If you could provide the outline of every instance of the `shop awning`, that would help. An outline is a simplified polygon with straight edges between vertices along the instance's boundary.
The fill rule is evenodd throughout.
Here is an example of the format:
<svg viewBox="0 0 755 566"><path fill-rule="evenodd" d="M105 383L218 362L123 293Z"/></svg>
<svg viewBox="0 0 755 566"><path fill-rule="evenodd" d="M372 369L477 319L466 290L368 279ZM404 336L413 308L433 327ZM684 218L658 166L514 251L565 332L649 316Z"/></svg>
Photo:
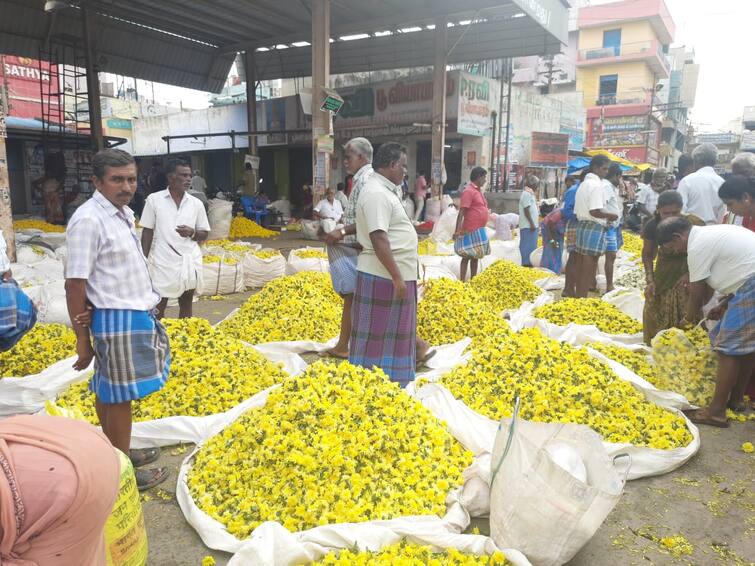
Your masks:
<svg viewBox="0 0 755 566"><path fill-rule="evenodd" d="M602 149L595 149L591 150L586 150L585 153L590 156L600 155L604 155L613 161L619 163L623 166L625 166L629 169L636 169L640 171L643 171L653 167L653 165L646 163L638 163L625 159L621 158L606 150Z"/></svg>
<svg viewBox="0 0 755 566"><path fill-rule="evenodd" d="M121 3L110 0L87 0L87 5L95 14L97 53L97 67L102 71L207 91L220 92L237 52L255 50L257 80L309 76L311 72L311 0L130 0ZM331 74L370 71L433 65L433 35L434 17L449 18L449 64L518 56L555 53L568 41L568 0L404 0L331 0ZM0 53L39 58L39 46L54 36L81 45L83 37L79 0L69 1L74 7L45 13L43 0L3 0L0 4ZM60 51L60 63L78 64L71 49Z"/></svg>

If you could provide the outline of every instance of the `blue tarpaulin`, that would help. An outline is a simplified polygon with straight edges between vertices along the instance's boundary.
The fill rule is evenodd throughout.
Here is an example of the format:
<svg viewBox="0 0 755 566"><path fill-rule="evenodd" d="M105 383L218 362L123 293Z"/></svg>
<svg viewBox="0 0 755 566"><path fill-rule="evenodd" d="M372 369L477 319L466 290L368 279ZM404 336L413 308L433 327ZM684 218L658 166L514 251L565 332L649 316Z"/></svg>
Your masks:
<svg viewBox="0 0 755 566"><path fill-rule="evenodd" d="M579 172L583 169L589 166L591 158L583 157L576 157L568 162L567 175L573 175ZM622 171L627 171L632 169L631 167L621 164L620 165Z"/></svg>

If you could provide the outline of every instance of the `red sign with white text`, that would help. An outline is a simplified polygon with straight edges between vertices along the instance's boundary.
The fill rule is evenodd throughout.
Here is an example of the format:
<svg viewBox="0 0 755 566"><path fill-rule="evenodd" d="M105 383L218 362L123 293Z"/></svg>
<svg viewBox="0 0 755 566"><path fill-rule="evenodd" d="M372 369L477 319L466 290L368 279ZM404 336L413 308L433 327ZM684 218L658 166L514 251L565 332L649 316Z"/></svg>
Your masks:
<svg viewBox="0 0 755 566"><path fill-rule="evenodd" d="M56 85L51 85L51 65L46 62L40 62L30 58L2 55L0 68L0 82L5 81L8 86L8 101L11 108L7 115L22 118L28 118L41 120L43 116L41 98L42 87L46 93L59 91ZM53 97L50 102L49 117L51 122L58 123L62 122L62 115L59 97Z"/></svg>

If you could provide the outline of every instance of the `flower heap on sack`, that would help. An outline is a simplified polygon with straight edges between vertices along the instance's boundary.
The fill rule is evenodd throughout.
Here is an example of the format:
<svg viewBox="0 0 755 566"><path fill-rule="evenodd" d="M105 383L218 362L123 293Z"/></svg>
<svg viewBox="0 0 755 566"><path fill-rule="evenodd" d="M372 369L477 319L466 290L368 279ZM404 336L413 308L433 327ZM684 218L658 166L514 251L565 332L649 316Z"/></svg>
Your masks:
<svg viewBox="0 0 755 566"><path fill-rule="evenodd" d="M644 291L646 284L645 272L644 268L641 264L637 264L633 268L628 270L619 277L615 281L617 287L623 287L636 289Z"/></svg>
<svg viewBox="0 0 755 566"><path fill-rule="evenodd" d="M311 249L305 249L301 250L296 250L291 252L301 259L328 259L327 253L323 250Z"/></svg>
<svg viewBox="0 0 755 566"><path fill-rule="evenodd" d="M238 254L243 254L254 251L250 246L235 242L225 239L220 240L209 240L205 242L205 248L216 248L221 249L227 252Z"/></svg>
<svg viewBox="0 0 755 566"><path fill-rule="evenodd" d="M692 439L683 418L647 401L630 383L618 378L608 366L591 355L583 348L576 348L549 338L536 329L527 329L511 335L508 340L474 345L471 359L443 376L440 382L457 398L479 413L495 420L510 416L517 394L521 397L520 415L523 419L542 422L566 422L588 425L607 441L663 449L686 446Z"/></svg>
<svg viewBox="0 0 755 566"><path fill-rule="evenodd" d="M39 219L26 219L22 220L17 220L13 221L13 227L14 231L30 230L31 229L52 233L61 233L65 232L66 228L65 226L52 224Z"/></svg>
<svg viewBox="0 0 755 566"><path fill-rule="evenodd" d="M427 281L423 285L423 295L418 305L417 318L417 334L434 345L446 344L456 342L466 337L476 340L481 338L492 339L502 339L511 332L509 325L503 318L487 305L479 293L467 284L446 278L440 278Z"/></svg>
<svg viewBox="0 0 755 566"><path fill-rule="evenodd" d="M657 367L656 378L651 381L658 389L673 391L683 395L691 403L698 406L707 406L712 398L715 387L715 380L717 369L717 356L711 346L707 332L701 326L685 331L673 328L660 332L652 341L653 359Z"/></svg>
<svg viewBox="0 0 755 566"><path fill-rule="evenodd" d="M314 562L311 566L351 566L355 565L366 566L424 566L428 565L441 566L503 566L510 565L503 552L498 551L491 555L479 555L467 554L455 549L433 550L432 546L423 546L402 541L402 542L385 547L379 551L373 552L343 549L339 552L331 552L318 561Z"/></svg>
<svg viewBox="0 0 755 566"><path fill-rule="evenodd" d="M527 269L506 260L499 260L470 280L470 285L497 314L504 310L519 308L525 301L532 301L543 292L532 282L534 275L540 275L536 279L541 279L545 276L538 270Z"/></svg>
<svg viewBox="0 0 755 566"><path fill-rule="evenodd" d="M204 319L191 318L178 320L165 318L163 322L170 339L172 359L169 378L163 389L132 403L134 421L147 421L172 416L205 416L224 412L272 385L282 382L288 375L283 369L240 341L224 335L216 330ZM97 424L93 393L89 392L86 381L72 386L58 398L58 405L73 409L80 409L89 422Z"/></svg>
<svg viewBox="0 0 755 566"><path fill-rule="evenodd" d="M270 392L265 405L248 411L219 434L207 441L197 453L187 481L192 497L200 509L223 524L238 539L246 539L257 526L266 521L277 521L292 532L327 524L386 519L415 515L445 515L447 492L463 483L462 471L472 463L472 457L431 413L394 383L379 369L369 370L343 362L339 365L316 362L301 376L285 380L280 387Z"/></svg>
<svg viewBox="0 0 755 566"><path fill-rule="evenodd" d="M641 258L643 246L643 241L642 237L626 230L622 232L623 241L622 250L628 253L633 260L637 260Z"/></svg>
<svg viewBox="0 0 755 566"><path fill-rule="evenodd" d="M603 332L611 334L634 334L642 332L642 324L623 312L615 306L598 298L566 298L557 302L544 305L535 309L534 316L543 319L560 326L565 326L571 323L582 325L593 325Z"/></svg>
<svg viewBox="0 0 755 566"><path fill-rule="evenodd" d="M255 222L242 216L237 216L232 219L229 238L234 239L252 237L267 238L277 236L278 232L264 228Z"/></svg>
<svg viewBox="0 0 755 566"><path fill-rule="evenodd" d="M76 338L74 332L66 326L61 324L37 324L12 348L4 352L0 352L0 378L9 377L21 377L36 374L57 362L72 356L76 353Z"/></svg>
<svg viewBox="0 0 755 566"><path fill-rule="evenodd" d="M276 278L265 285L260 292L249 298L233 316L220 324L217 328L224 333L254 344L277 341L289 341L304 340L325 341L339 334L343 300L333 289L330 277L326 274L318 272L301 272L295 275Z"/></svg>
<svg viewBox="0 0 755 566"><path fill-rule="evenodd" d="M214 264L221 263L229 265L238 265L238 260L231 256L225 255L221 256L212 254L203 256L203 263L208 264Z"/></svg>
<svg viewBox="0 0 755 566"><path fill-rule="evenodd" d="M279 250L271 249L264 249L262 250L258 250L253 252L254 256L261 259L271 259L275 257L282 255Z"/></svg>
<svg viewBox="0 0 755 566"><path fill-rule="evenodd" d="M613 344L604 344L595 342L588 345L588 347L601 353L610 359L619 363L650 383L655 385L658 369L653 364L651 355L646 350L642 349L634 350Z"/></svg>

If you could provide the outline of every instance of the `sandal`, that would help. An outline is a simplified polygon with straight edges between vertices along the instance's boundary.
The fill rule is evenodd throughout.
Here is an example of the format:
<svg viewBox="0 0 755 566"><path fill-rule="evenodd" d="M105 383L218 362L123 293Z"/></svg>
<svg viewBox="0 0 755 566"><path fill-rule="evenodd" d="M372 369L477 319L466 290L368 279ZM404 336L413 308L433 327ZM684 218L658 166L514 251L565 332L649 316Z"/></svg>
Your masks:
<svg viewBox="0 0 755 566"><path fill-rule="evenodd" d="M348 353L345 355L338 353L337 354L333 349L321 352L320 351L318 355L321 357L329 357L346 360L348 359Z"/></svg>
<svg viewBox="0 0 755 566"><path fill-rule="evenodd" d="M424 365L437 354L437 349L431 348L422 358L418 358L416 362L416 367L418 368Z"/></svg>
<svg viewBox="0 0 755 566"><path fill-rule="evenodd" d="M129 452L129 456L133 466L136 468L152 463L158 460L161 453L159 448L148 448L144 449L131 449Z"/></svg>
<svg viewBox="0 0 755 566"><path fill-rule="evenodd" d="M166 480L169 475L167 468L161 467L159 468L153 468L146 470L140 469L135 471L137 487L139 491L142 491L150 489L160 484Z"/></svg>
<svg viewBox="0 0 755 566"><path fill-rule="evenodd" d="M702 409L694 409L696 410L684 411L685 416L693 423L698 424L712 426L720 428L728 428L730 424L727 418L719 419L708 414L706 410Z"/></svg>

